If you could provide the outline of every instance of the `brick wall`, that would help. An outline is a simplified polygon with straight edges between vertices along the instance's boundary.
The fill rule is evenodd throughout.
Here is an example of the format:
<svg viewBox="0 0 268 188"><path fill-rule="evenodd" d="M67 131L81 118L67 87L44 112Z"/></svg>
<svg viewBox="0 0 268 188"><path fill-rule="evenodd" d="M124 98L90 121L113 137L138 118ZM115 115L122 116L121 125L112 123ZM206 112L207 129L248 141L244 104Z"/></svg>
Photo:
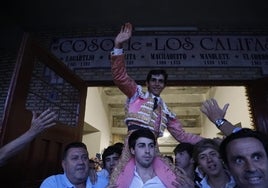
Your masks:
<svg viewBox="0 0 268 188"><path fill-rule="evenodd" d="M58 121L66 125L73 126L77 126L79 112L80 98L79 91L69 83L56 74L53 70L50 69L40 62L36 61L33 72L26 103L26 107L28 110L35 111L38 113L40 113L48 108L52 109L54 111L58 114Z"/></svg>
<svg viewBox="0 0 268 188"><path fill-rule="evenodd" d="M33 72L26 103L26 109L40 113L46 109L50 108L58 113L58 119L62 124L73 126L77 125L79 109L80 100L80 96L78 90L69 83L64 80L58 76L51 70L43 65L37 61ZM10 52L5 50L0 50L0 122L2 122L5 105L9 90L10 84L12 77L16 61L16 54Z"/></svg>

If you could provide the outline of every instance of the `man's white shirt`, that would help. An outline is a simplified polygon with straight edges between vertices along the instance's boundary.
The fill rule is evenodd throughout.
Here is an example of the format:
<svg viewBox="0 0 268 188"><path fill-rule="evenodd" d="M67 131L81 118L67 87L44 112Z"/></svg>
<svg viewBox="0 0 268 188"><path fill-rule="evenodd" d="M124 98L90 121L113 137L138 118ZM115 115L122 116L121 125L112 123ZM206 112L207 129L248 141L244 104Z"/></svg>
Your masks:
<svg viewBox="0 0 268 188"><path fill-rule="evenodd" d="M151 179L150 179L144 183L143 182L141 178L137 172L135 166L134 176L132 181L129 187L130 188L166 188L165 186L158 177L159 176L156 176Z"/></svg>

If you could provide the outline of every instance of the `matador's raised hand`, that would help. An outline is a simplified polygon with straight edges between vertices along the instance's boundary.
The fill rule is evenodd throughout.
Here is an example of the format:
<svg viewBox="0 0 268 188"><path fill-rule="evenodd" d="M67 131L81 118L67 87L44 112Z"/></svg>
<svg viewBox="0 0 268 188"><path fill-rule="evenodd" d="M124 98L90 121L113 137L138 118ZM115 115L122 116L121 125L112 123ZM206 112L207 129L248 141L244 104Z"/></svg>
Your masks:
<svg viewBox="0 0 268 188"><path fill-rule="evenodd" d="M114 43L115 41L115 48L121 48L123 47L123 43L129 40L132 35L132 24L130 23L125 23L122 27L121 25L121 29L119 33L116 37Z"/></svg>

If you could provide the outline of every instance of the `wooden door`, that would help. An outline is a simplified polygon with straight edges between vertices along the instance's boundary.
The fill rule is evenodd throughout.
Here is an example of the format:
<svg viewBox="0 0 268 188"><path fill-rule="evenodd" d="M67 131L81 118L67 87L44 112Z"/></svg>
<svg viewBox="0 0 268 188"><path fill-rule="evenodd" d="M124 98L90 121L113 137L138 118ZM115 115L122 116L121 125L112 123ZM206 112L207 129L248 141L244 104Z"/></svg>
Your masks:
<svg viewBox="0 0 268 188"><path fill-rule="evenodd" d="M47 51L43 49L27 35L22 38L22 43L19 51L14 73L6 102L2 127L1 143L6 144L20 135L27 130L30 126L32 114L31 111L34 110L40 113L46 109L50 108L58 113L57 125L49 129L42 133L22 151L14 157L4 166L0 168L0 183L1 187L39 187L41 181L49 175L62 172L61 165L61 156L64 146L70 142L82 140L82 132L84 120L86 93L87 89L84 81L70 71L66 66Z"/></svg>
<svg viewBox="0 0 268 188"><path fill-rule="evenodd" d="M256 129L268 135L268 77L267 77L249 83L247 87L247 91L249 95L251 106L254 124Z"/></svg>

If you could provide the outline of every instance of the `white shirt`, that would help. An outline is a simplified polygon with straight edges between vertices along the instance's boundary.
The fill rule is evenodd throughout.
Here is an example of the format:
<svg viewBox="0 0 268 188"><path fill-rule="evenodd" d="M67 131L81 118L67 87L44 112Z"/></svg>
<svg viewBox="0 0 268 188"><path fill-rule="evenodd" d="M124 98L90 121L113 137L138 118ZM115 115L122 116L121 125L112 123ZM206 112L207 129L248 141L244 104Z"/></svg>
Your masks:
<svg viewBox="0 0 268 188"><path fill-rule="evenodd" d="M132 181L129 187L130 188L166 188L165 186L158 177L159 176L156 176L149 180L144 183L143 182L141 178L137 172L135 166L134 176Z"/></svg>

